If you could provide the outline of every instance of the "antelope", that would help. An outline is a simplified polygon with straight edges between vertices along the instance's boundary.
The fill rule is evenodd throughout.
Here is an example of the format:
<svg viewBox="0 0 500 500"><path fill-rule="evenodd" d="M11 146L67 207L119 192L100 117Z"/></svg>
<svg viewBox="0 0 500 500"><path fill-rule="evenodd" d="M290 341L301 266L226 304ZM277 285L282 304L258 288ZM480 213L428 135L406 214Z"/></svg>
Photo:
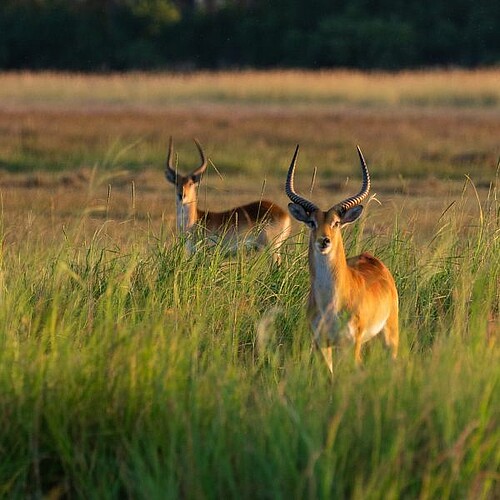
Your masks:
<svg viewBox="0 0 500 500"><path fill-rule="evenodd" d="M172 137L170 137L165 173L166 179L175 185L176 191L176 224L178 232L187 236L186 247L188 254L192 255L196 250L193 240L193 236L205 236L209 241L214 242L221 240L233 250L242 244L260 249L268 245L271 247L273 261L279 265L281 261L280 248L289 235L291 227L291 218L282 208L268 200L259 200L221 212L206 211L198 209L198 198L197 189L208 162L201 144L194 139L202 163L189 174L183 175L174 169L173 163L174 149Z"/></svg>
<svg viewBox="0 0 500 500"><path fill-rule="evenodd" d="M367 253L352 257L346 258L341 231L342 227L354 222L361 215L363 208L361 202L367 198L370 188L370 178L369 171L359 146L357 148L363 177L361 189L358 194L347 198L324 211L294 191L294 175L299 149L297 144L287 175L285 190L291 201L288 206L291 215L297 220L306 224L310 230L308 257L310 280L310 289L308 307L308 317L313 333L314 344L320 349L331 373L333 374L333 362L332 347L347 343L354 344L354 357L357 366L361 363L361 345L383 331L386 346L391 348L393 359L397 357L399 336L398 321L398 295L394 279L387 267L377 258Z"/></svg>

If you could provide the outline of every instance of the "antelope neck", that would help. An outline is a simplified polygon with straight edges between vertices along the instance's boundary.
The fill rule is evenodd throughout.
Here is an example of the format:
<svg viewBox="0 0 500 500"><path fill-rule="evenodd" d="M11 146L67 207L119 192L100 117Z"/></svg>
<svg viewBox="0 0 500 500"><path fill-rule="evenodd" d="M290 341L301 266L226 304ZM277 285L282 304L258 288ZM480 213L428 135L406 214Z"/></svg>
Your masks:
<svg viewBox="0 0 500 500"><path fill-rule="evenodd" d="M334 246L329 253L325 255L320 253L316 248L314 239L311 236L309 250L309 261L312 292L314 295L316 303L322 310L333 309L333 312L338 312L343 302L341 294L344 287L348 271L342 240L338 239L334 242Z"/></svg>
<svg viewBox="0 0 500 500"><path fill-rule="evenodd" d="M183 232L189 230L196 222L198 218L198 214L197 205L196 201L184 203L177 201L177 227L178 231Z"/></svg>

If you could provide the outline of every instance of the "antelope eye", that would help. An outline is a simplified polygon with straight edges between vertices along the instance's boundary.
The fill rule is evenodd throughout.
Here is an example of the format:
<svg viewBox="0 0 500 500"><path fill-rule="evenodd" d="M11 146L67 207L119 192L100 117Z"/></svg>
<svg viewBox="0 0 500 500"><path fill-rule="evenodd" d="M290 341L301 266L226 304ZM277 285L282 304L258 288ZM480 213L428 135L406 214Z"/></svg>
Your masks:
<svg viewBox="0 0 500 500"><path fill-rule="evenodd" d="M312 229L315 229L316 227L316 222L314 220L310 220L305 223Z"/></svg>
<svg viewBox="0 0 500 500"><path fill-rule="evenodd" d="M331 226L332 227L339 227L340 225L340 221L338 220L334 221L332 221Z"/></svg>

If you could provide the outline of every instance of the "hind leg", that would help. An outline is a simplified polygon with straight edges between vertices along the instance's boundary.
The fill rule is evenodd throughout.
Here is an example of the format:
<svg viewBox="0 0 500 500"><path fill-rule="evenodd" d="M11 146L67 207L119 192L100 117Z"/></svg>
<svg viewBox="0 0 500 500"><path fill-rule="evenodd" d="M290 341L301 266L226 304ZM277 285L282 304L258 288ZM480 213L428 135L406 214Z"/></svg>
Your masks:
<svg viewBox="0 0 500 500"><path fill-rule="evenodd" d="M281 255L278 250L274 250L272 256L272 260L275 265L280 266L281 264Z"/></svg>
<svg viewBox="0 0 500 500"><path fill-rule="evenodd" d="M397 311L393 311L390 315L383 330L385 343L387 347L391 349L391 355L393 359L396 359L398 353L399 339L399 333L398 316Z"/></svg>
<svg viewBox="0 0 500 500"><path fill-rule="evenodd" d="M291 227L290 227L289 223L282 228L274 229L269 228L266 235L267 240L270 242L273 259L273 262L278 265L282 264L281 263L281 255L280 251L284 243L289 236Z"/></svg>
<svg viewBox="0 0 500 500"><path fill-rule="evenodd" d="M273 240L270 244L270 250L272 254L272 261L275 265L280 266L281 264L281 256L280 252L281 242L276 240Z"/></svg>

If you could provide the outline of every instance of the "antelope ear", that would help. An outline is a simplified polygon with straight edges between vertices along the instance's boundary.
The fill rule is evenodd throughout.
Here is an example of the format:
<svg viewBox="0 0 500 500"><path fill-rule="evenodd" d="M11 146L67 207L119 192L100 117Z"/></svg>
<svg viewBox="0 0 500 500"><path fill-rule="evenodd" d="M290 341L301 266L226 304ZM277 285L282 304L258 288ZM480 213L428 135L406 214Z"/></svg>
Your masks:
<svg viewBox="0 0 500 500"><path fill-rule="evenodd" d="M192 174L191 179L195 184L200 182L201 178L203 174L196 174L198 175L193 175Z"/></svg>
<svg viewBox="0 0 500 500"><path fill-rule="evenodd" d="M168 181L174 184L176 184L176 179L177 177L176 172L170 169L166 169L165 172L165 176L167 180Z"/></svg>
<svg viewBox="0 0 500 500"><path fill-rule="evenodd" d="M297 220L306 223L310 222L310 216L302 206L298 204L294 203L289 203L288 206L289 211L292 216Z"/></svg>
<svg viewBox="0 0 500 500"><path fill-rule="evenodd" d="M357 220L361 214L363 210L363 206L362 205L358 205L346 211L341 217L341 221L342 227L345 225L349 224Z"/></svg>

